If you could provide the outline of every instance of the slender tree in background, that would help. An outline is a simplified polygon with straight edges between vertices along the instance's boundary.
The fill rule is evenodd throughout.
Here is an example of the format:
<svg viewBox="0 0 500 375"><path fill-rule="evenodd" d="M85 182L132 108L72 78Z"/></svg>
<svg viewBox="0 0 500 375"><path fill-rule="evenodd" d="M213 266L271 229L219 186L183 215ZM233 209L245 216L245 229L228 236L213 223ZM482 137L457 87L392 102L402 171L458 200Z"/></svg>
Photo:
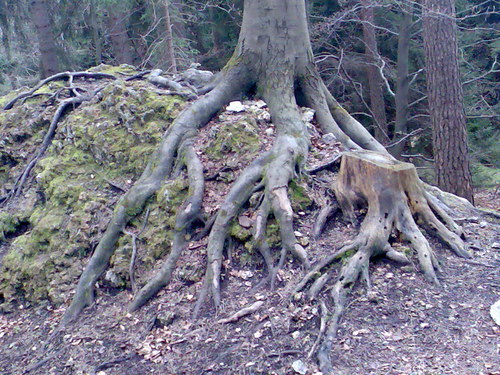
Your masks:
<svg viewBox="0 0 500 375"><path fill-rule="evenodd" d="M90 7L89 16L90 26L92 34L92 39L94 47L94 60L96 65L100 64L102 60L102 43L101 39L99 35L99 30L97 18L97 7L96 0L90 0L89 9Z"/></svg>
<svg viewBox="0 0 500 375"><path fill-rule="evenodd" d="M433 144L437 184L442 189L466 198L473 203L473 195L470 170L466 121L463 102L463 95L459 72L456 24L455 19L455 7L454 0L423 0L423 30L428 92L428 97L433 133Z"/></svg>
<svg viewBox="0 0 500 375"><path fill-rule="evenodd" d="M375 136L378 141L385 142L389 140L388 135L388 130L386 112L383 93L384 88L380 70L378 65L381 57L378 52L378 47L376 35L376 30L374 22L374 9L375 5L372 0L360 0L364 7L362 11L363 27L363 38L365 46L365 54L367 58L367 64L366 71L369 85L370 103L371 111L374 117L375 129Z"/></svg>
<svg viewBox="0 0 500 375"><path fill-rule="evenodd" d="M31 6L32 17L35 27L39 45L40 55L41 76L46 77L54 74L59 71L59 67L57 55L57 50L54 38L52 23L51 22L49 6L48 0L32 0L30 4Z"/></svg>
<svg viewBox="0 0 500 375"><path fill-rule="evenodd" d="M11 61L12 58L10 42L10 26L8 18L8 11L6 3L0 3L0 28L2 35L2 43L4 47L7 60Z"/></svg>
<svg viewBox="0 0 500 375"><path fill-rule="evenodd" d="M396 86L395 105L396 115L394 129L394 140L402 137L407 133L408 129L409 99L410 95L409 74L409 54L411 38L412 14L413 13L412 6L402 2L401 6L401 19L399 29L397 49L397 71ZM399 157L404 149L407 142L403 139L392 148L390 150L394 156Z"/></svg>
<svg viewBox="0 0 500 375"><path fill-rule="evenodd" d="M130 40L127 29L130 14L130 10L128 7L128 2L118 3L110 2L107 6L107 10L105 18L105 22L107 27L114 57L117 63L122 64L128 64L132 65L134 63L132 46Z"/></svg>
<svg viewBox="0 0 500 375"><path fill-rule="evenodd" d="M170 14L170 0L164 0L165 16L165 40L166 44L165 49L165 60L167 68L167 71L174 73L178 72L177 71L177 67L174 48L173 41L173 35L171 19Z"/></svg>

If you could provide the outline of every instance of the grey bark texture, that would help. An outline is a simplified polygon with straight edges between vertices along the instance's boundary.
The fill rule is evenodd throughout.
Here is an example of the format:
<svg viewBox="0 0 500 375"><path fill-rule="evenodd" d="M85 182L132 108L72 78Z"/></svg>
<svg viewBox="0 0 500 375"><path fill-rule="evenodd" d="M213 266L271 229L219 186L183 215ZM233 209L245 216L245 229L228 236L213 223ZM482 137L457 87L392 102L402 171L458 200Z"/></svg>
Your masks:
<svg viewBox="0 0 500 375"><path fill-rule="evenodd" d="M402 3L401 7L405 10L402 13L402 17L399 29L397 56L397 76L395 101L396 111L396 116L394 130L394 141L406 135L408 129L409 95L409 50L411 38L412 14L412 10L411 6L406 6ZM401 155L406 143L405 141L401 141L391 148L391 152L393 156L398 157Z"/></svg>
<svg viewBox="0 0 500 375"><path fill-rule="evenodd" d="M59 71L59 67L57 55L57 50L54 38L53 29L50 14L49 5L47 0L32 0L30 4L33 21L38 39L40 54L40 59L41 77L43 78L54 75Z"/></svg>
<svg viewBox="0 0 500 375"><path fill-rule="evenodd" d="M378 52L378 45L376 35L374 12L374 3L370 0L362 0L361 2L365 7L362 12L363 24L363 38L365 46L365 53L367 60L366 72L369 86L370 104L370 108L374 116L375 130L375 136L377 140L383 143L389 141L388 133L388 129L386 112L384 100L384 86L380 70L378 66L380 56Z"/></svg>

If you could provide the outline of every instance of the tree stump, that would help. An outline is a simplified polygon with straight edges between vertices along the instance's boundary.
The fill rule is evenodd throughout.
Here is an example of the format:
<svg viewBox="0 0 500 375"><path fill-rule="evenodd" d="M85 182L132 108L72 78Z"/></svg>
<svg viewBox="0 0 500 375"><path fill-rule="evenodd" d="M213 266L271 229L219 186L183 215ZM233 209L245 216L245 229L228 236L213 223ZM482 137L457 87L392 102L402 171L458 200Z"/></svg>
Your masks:
<svg viewBox="0 0 500 375"><path fill-rule="evenodd" d="M367 206L367 212L358 235L351 246L369 257L383 254L394 260L407 262L406 256L393 249L388 242L390 234L395 230L407 241L417 254L423 273L428 280L438 283L435 271L440 269L433 251L428 242L417 226L422 225L429 233L438 237L458 255L464 257L470 257L463 242L460 229L446 213L432 201L432 197L425 191L423 184L418 177L415 167L411 164L398 161L390 156L370 151L347 152L343 156L338 179L334 188L338 202L345 216L351 221L355 220L355 210L361 207Z"/></svg>

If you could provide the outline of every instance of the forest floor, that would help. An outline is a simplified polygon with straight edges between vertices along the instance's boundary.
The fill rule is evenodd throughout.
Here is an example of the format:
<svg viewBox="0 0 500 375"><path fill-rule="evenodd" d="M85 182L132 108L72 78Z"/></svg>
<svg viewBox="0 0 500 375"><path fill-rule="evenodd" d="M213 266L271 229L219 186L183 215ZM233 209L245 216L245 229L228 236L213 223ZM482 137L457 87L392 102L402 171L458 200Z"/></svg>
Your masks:
<svg viewBox="0 0 500 375"><path fill-rule="evenodd" d="M116 294L100 291L96 304L85 312L76 324L65 330L45 353L44 345L61 318L64 308L18 306L15 312L0 316L0 374L121 374L296 374L291 365L296 361L302 361L308 369L307 374L318 373L314 358L307 359L307 354L317 336L319 327L319 309L317 304L289 298L289 291L301 274L294 261L290 261L280 275L281 282L273 292L265 288L254 290L262 276L261 265L228 264L223 291L223 307L217 314L211 311L198 320L190 319L198 285L186 286L177 279L158 297L137 313L128 314L125 309L132 296L127 290ZM498 239L499 223L485 218L469 218L462 223L475 258L471 261L457 258L437 242L432 242L444 266L441 277L442 287L433 286L411 267L401 267L383 259L371 265L373 292L368 299L364 286L359 285L354 289L332 356L338 374L417 375L459 374L463 375L500 374L500 327L496 326L489 314L489 308L500 296L498 248L492 248L494 238ZM319 241L313 244L315 250L311 255L316 259L327 254L356 232L339 221L333 221ZM234 323L221 324L217 322L257 300L264 300L264 306L255 313ZM492 192L479 192L480 200L491 207L499 203ZM311 221L305 218L298 229L306 234L310 229ZM193 251L180 261L200 263Z"/></svg>
<svg viewBox="0 0 500 375"><path fill-rule="evenodd" d="M208 305L199 319L191 319L201 281L176 275L170 285L136 313L129 314L126 308L132 297L131 291L104 287L98 289L96 303L84 312L77 322L52 336L69 301L58 308L47 305L18 304L10 313L0 314L0 375L37 374L96 374L100 375L185 374L189 375L214 374L319 374L315 358L307 356L318 336L321 311L318 302L307 301L303 295L290 293L304 273L297 261L289 258L279 273L276 288L272 291L266 286L258 287L265 274L258 254L253 254L237 243L225 257L222 287L222 305L218 312ZM369 295L362 281L354 287L331 358L338 375L442 375L500 375L500 329L490 317L489 307L500 298L500 222L492 216L457 216L457 221L463 226L473 260L459 259L436 240L430 239L444 270L439 276L442 285L438 287L425 281L416 262L408 266L401 266L385 259L375 260L370 267L372 289ZM344 222L339 214L330 220L318 241L312 240L312 233L317 208L297 212L295 223L296 234L306 249L313 264L355 237L359 229ZM217 118L201 131L197 146L208 176L222 175L207 183L203 206L207 212L216 211L227 190L223 167L207 159L201 151L208 138L220 125ZM191 244L179 261L178 269L205 272L205 238ZM312 142L317 152L311 154L308 169L316 166L340 151L312 133ZM483 190L476 193L477 206L500 211L499 191ZM263 307L231 324L219 321L256 302L263 301ZM272 127L261 120L261 152L272 145ZM254 213L251 209L239 217L240 226L249 227ZM145 271L138 267L137 276L140 283L150 277L154 270ZM320 294L330 311L334 311L327 291ZM0 256L7 251L8 243L3 243ZM232 169L241 171L245 165L237 164ZM220 163L231 164L229 156Z"/></svg>

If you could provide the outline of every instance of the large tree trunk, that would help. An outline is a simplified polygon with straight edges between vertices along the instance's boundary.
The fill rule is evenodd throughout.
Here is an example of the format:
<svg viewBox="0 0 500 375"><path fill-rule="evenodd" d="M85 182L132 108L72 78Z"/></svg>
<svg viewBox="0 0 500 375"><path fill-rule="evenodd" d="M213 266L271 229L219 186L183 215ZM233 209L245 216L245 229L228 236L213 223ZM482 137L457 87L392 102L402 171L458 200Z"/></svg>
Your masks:
<svg viewBox="0 0 500 375"><path fill-rule="evenodd" d="M365 53L368 63L366 70L369 85L370 103L370 108L374 116L375 130L375 136L378 141L385 142L389 141L386 113L383 92L383 81L380 70L378 66L378 62L380 58L378 51L378 46L377 42L374 15L374 3L370 0L362 0L361 2L365 7L362 12L363 24L363 36L365 47Z"/></svg>
<svg viewBox="0 0 500 375"><path fill-rule="evenodd" d="M42 78L53 75L59 71L56 46L53 34L53 29L51 24L50 13L48 4L48 0L31 0L31 7L33 22L34 23L39 44L41 73Z"/></svg>
<svg viewBox="0 0 500 375"><path fill-rule="evenodd" d="M315 66L308 33L305 0L246 0L241 32L234 55L212 85L204 90L205 94L180 114L165 133L157 152L153 154L143 174L119 201L107 228L80 278L73 301L65 313L62 325L67 324L77 318L84 308L93 304L96 283L107 268L116 244L128 222L142 211L147 201L178 168L186 167L189 185L189 196L177 210L174 232L170 253L158 273L138 291L129 307L131 311L138 309L171 280L177 261L185 248L193 222L199 217L204 197L203 167L193 146L198 129L203 126L228 102L256 86L268 106L276 132L275 142L270 150L260 155L239 174L214 217L206 249L206 272L195 307L195 316L203 308L212 307L219 308L221 301L221 279L225 245L231 223L236 219L255 192L262 191L253 232L253 243L264 259L268 274L266 280L272 285L288 254L294 255L307 270L311 267L305 250L297 239L293 227L294 215L288 189L289 183L303 170L310 144L308 130L303 121L295 96L298 92L307 106L315 110L317 123L323 133L331 133L349 152L344 157L336 190L339 201L347 216L353 218L355 205L368 204L368 211L360 233L353 242L317 263L300 284L301 289L310 279L316 278L311 288L319 292L330 276L326 274L317 278L339 255L348 258L339 272L339 277L332 287L335 311L324 340L317 354L323 374L334 374L329 355L350 287L361 274L368 280L368 264L372 256L384 254L392 259L405 261L405 257L391 248L388 238L393 230L401 233L416 251L422 269L429 280L437 282L435 270L438 266L434 254L412 218L412 212L459 255L468 256L456 225L446 213L425 191L412 165L395 161L370 133L345 111L326 89ZM266 238L267 221L270 215L274 216L279 227L281 243L276 262ZM148 78L155 82L167 81L154 72Z"/></svg>
<svg viewBox="0 0 500 375"><path fill-rule="evenodd" d="M463 101L463 95L459 73L454 0L424 0L423 24L424 46L425 50L429 105L433 131L433 142L437 185L446 191L459 195L473 202L473 195L469 165L469 157L466 122Z"/></svg>

